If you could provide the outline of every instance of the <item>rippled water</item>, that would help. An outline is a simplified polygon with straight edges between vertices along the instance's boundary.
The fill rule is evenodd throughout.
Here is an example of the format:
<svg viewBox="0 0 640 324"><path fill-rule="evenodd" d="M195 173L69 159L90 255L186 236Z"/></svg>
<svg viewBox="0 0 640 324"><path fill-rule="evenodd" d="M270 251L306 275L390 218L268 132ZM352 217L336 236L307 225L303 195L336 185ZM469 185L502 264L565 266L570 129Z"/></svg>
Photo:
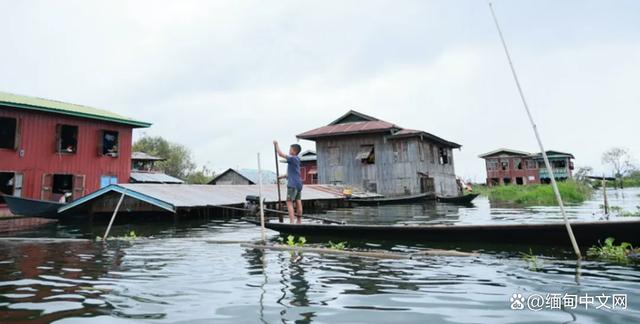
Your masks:
<svg viewBox="0 0 640 324"><path fill-rule="evenodd" d="M118 225L114 230L117 236L132 229L146 238L130 241L97 242L33 243L0 243L0 323L47 322L68 323L126 323L130 322L239 323L311 322L322 323L519 323L523 322L629 323L640 322L640 268L588 261L577 265L569 251L538 248L533 251L540 255L537 270L522 259L517 250L507 246L447 246L481 251L478 257L432 257L415 260L382 260L304 253L301 257L285 252L266 252L242 247L238 244L214 244L207 240L248 240L260 238L259 229L252 225L233 220L153 224ZM477 223L525 221L534 222L560 218L554 208L513 208L491 206L487 200L480 198L470 208L438 204L367 207L331 211L322 216L347 219L351 222L422 223L445 222ZM511 310L509 298L514 292L526 295L555 293L597 296L627 293L628 309L605 310L581 307L573 310ZM50 230L25 235L90 238L104 230L104 224L92 227L64 224ZM569 208L571 218L598 219L600 199L596 197L593 201ZM611 204L633 210L639 203L638 190L611 192ZM395 245L379 246L374 242L352 242L352 246L365 246L402 251L414 251L427 245ZM269 232L274 241L277 233Z"/></svg>

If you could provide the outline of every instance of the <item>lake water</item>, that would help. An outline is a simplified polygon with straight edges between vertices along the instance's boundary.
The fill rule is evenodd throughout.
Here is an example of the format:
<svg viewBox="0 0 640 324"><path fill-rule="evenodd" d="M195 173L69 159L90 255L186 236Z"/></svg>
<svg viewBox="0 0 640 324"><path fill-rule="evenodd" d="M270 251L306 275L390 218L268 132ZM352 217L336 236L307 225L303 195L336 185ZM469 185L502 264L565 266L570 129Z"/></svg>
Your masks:
<svg viewBox="0 0 640 324"><path fill-rule="evenodd" d="M540 255L535 269L519 255L523 247L450 244L446 247L481 251L478 257L432 257L415 260L383 260L305 253L300 256L287 252L263 251L243 248L238 244L213 244L206 240L252 240L261 237L258 227L235 220L221 221L192 221L175 224L157 223L115 226L114 235L121 235L131 230L146 237L132 241L48 243L0 243L0 323L127 323L144 322L181 323L546 323L640 323L640 268L585 260L578 265L572 258L570 247L554 249L535 247L533 252ZM486 198L478 197L473 206L463 207L441 204L422 204L333 210L321 215L356 223L457 223L536 222L562 219L554 207L524 208L492 205ZM577 308L530 310L512 310L510 298L516 292L526 298L556 294L586 297ZM84 225L61 224L47 230L22 234L29 236L91 238L104 231L104 223L90 227ZM590 202L568 208L570 218L589 220L602 218L600 192ZM639 190L609 191L611 205L634 211L640 203ZM349 245L411 252L430 245L380 245L375 242L352 241ZM598 300L615 295L626 295L627 308L605 309ZM270 239L276 241L277 234L269 231ZM610 298L604 305L613 306Z"/></svg>

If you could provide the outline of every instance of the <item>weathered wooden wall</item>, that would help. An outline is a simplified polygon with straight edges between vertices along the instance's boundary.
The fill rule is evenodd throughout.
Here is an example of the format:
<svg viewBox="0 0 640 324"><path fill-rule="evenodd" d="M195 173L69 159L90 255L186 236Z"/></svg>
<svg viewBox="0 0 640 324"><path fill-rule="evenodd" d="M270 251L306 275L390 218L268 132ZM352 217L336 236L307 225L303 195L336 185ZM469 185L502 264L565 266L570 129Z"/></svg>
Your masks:
<svg viewBox="0 0 640 324"><path fill-rule="evenodd" d="M452 151L448 151L452 160L450 164L444 165L439 164L437 155L433 159L432 163L431 155L437 153L437 146L434 142L435 152L426 150L422 159L419 145L429 148L429 143L417 137L401 139L389 139L382 135L356 135L320 139L316 141L318 175L320 184L338 184L349 185L385 195L398 195L421 193L419 172L427 174L434 179L436 195L457 195L458 191L455 176ZM375 164L369 165L362 162L356 158L363 145L374 145L375 151ZM394 162L393 141L404 141L407 146L407 157L405 161ZM339 150L339 159L332 159L330 151L334 151Z"/></svg>

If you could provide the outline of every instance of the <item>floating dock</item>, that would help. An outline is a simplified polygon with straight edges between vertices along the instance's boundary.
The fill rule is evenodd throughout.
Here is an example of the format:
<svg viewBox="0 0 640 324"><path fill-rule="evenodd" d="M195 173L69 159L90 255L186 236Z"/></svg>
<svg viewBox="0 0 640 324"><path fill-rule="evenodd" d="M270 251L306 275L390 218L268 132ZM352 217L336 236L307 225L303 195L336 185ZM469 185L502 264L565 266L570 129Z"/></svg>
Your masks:
<svg viewBox="0 0 640 324"><path fill-rule="evenodd" d="M259 187L255 185L198 185L176 184L114 184L103 188L66 205L57 210L59 214L80 214L111 213L124 193L124 198L119 212L144 213L158 213L187 214L193 212L209 212L213 210L218 210L225 206L242 206L245 202L247 196L258 196ZM335 207L345 204L345 198L340 187L325 185L305 185L302 194L302 201L308 207ZM276 184L263 185L262 192L263 198L267 204L275 204L278 200L278 189ZM286 199L287 186L281 185L282 201Z"/></svg>

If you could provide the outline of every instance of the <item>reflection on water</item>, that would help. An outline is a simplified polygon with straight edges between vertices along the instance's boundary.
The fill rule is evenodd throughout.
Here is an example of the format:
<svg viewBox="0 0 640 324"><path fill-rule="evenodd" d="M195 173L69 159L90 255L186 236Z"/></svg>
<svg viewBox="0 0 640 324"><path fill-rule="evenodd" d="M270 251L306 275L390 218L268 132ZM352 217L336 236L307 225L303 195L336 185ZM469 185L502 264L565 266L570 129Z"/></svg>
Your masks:
<svg viewBox="0 0 640 324"><path fill-rule="evenodd" d="M524 207L512 204L490 201L487 197L479 196L469 205L458 205L427 202L423 204L393 205L370 207L345 208L329 211L323 217L345 220L349 223L358 224L404 224L408 225L423 224L482 224L499 222L514 223L527 223L557 221L563 221L558 207L552 206L536 206ZM597 220L605 218L601 207L603 203L602 191L597 191L591 200L581 204L570 204L566 206L567 216L573 220ZM619 207L627 211L636 211L640 203L640 188L631 188L623 190L608 190L609 205Z"/></svg>
<svg viewBox="0 0 640 324"><path fill-rule="evenodd" d="M211 244L206 239L227 240L252 240L260 238L260 231L252 225L237 221L198 221L175 224L150 224L118 225L113 229L116 236L133 229L147 237L131 242L71 242L51 244L0 242L0 322L69 323L187 322L268 323L280 322L317 323L385 323L390 322L483 323L548 322L607 323L639 322L640 318L640 268L593 262L582 262L580 286L575 283L576 263L561 253L546 252L537 271L532 271L516 252L504 252L508 247L475 246L485 253L473 258L438 257L415 260L381 260L311 254L295 254L242 248L239 244ZM472 207L436 204L393 206L375 208L365 207L327 212L326 217L346 218L351 222L402 223L539 221L559 218L551 207L514 208L504 206L497 208L485 199L478 199ZM578 308L574 310L515 311L509 309L509 297L516 292L531 294L563 293L596 295L619 293L628 294L629 309L612 311ZM87 238L102 234L105 224L92 227L64 224L47 233L29 233L34 235ZM597 219L599 202L595 200L569 209L573 219ZM625 190L625 194L610 192L612 204L633 210L638 203L637 191ZM415 251L419 246L393 245L381 247L401 251ZM374 243L352 241L351 246L378 246ZM275 241L275 232L270 232L271 239Z"/></svg>

